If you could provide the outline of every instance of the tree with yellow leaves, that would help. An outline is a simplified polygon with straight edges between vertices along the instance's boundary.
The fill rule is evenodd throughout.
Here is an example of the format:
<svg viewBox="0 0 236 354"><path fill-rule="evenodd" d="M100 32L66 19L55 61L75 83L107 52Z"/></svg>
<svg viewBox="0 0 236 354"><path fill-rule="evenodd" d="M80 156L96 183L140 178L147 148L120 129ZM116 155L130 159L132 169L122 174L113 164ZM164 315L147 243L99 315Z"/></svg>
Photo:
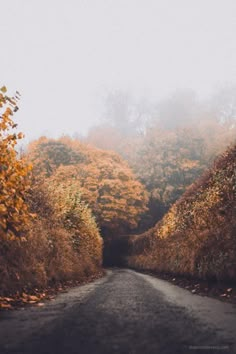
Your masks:
<svg viewBox="0 0 236 354"><path fill-rule="evenodd" d="M137 181L132 171L126 162L119 157L116 153L102 151L94 149L93 161L89 164L85 164L79 169L78 173L83 197L91 207L97 218L98 222L102 229L103 233L116 232L122 233L127 232L137 227L143 213L147 210L146 207L148 198L147 193L141 183Z"/></svg>
<svg viewBox="0 0 236 354"><path fill-rule="evenodd" d="M70 232L72 237L73 249L82 256L92 258L97 265L101 263L102 239L99 232L99 229L93 216L91 210L86 203L82 200L80 183L77 177L77 172L75 166L60 166L51 177L45 180L44 185L44 189L48 190L49 197L53 203L56 217L61 221L65 229Z"/></svg>
<svg viewBox="0 0 236 354"><path fill-rule="evenodd" d="M29 156L34 163L37 173L42 175L47 178L51 179L60 177L58 184L62 181L72 183L81 194L81 200L86 202L92 210L102 231L103 235L118 233L124 233L136 228L141 218L142 213L146 211L147 198L147 193L141 183L137 181L134 174L127 164L118 154L93 148L90 146L68 138L64 138L57 140L42 138L37 141L32 143L29 150ZM58 154L58 146L60 146L60 151L65 153ZM70 159L65 159L69 152ZM51 167L48 169L49 163Z"/></svg>
<svg viewBox="0 0 236 354"><path fill-rule="evenodd" d="M25 199L25 193L29 186L29 176L30 166L25 163L23 159L19 159L15 148L18 140L24 137L22 133L15 134L14 130L17 126L12 119L13 113L19 109L17 105L19 98L19 92L12 98L6 95L7 90L4 86L0 90L0 235L2 236L14 237L19 235L22 224L27 224L30 216Z"/></svg>

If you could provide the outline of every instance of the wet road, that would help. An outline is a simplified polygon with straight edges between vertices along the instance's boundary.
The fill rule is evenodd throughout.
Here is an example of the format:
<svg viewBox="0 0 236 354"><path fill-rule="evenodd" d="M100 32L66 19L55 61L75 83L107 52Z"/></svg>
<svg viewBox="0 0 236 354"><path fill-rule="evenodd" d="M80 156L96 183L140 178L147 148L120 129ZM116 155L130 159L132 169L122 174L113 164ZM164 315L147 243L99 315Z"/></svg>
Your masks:
<svg viewBox="0 0 236 354"><path fill-rule="evenodd" d="M0 313L0 354L7 354L82 354L145 353L169 353L173 354L184 353L236 353L236 306L205 297L198 296L165 281L129 270L119 269L107 271L107 276L90 284L72 289L67 293L61 294L53 301L47 303L42 307L32 307L17 311Z"/></svg>

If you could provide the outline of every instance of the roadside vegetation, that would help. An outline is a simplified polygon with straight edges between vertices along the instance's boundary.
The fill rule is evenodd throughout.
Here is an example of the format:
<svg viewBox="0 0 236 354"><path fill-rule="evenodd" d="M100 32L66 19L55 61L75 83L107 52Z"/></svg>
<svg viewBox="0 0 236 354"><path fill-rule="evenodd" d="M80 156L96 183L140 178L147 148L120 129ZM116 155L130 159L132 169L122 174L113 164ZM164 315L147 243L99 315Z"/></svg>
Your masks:
<svg viewBox="0 0 236 354"><path fill-rule="evenodd" d="M180 198L187 188L209 168L217 156L225 151L229 145L235 143L236 131L236 87L229 87L220 90L206 100L201 100L190 90L177 92L165 99L152 102L135 99L126 92L112 92L107 98L103 122L89 131L86 141L104 149L116 151L128 162L139 180L145 187L149 195L148 209L138 231L144 231L153 226L161 219L173 204Z"/></svg>
<svg viewBox="0 0 236 354"><path fill-rule="evenodd" d="M1 279L0 296L13 295L24 298L25 293L45 290L48 286L57 287L68 282L80 282L95 276L101 274L103 245L103 236L109 232L129 230L137 227L142 214L146 210L147 196L144 187L135 178L127 164L117 154L96 149L69 138L63 138L56 140L43 138L31 143L24 155L19 156L16 147L18 140L23 137L23 133L14 133L17 127L13 119L13 115L18 109L19 94L12 98L7 96L5 87L2 87L0 97L1 111L0 134L0 161L1 165L0 176L0 234L1 238L0 247L0 273ZM10 303L3 296L3 301L0 306L6 308L11 307Z"/></svg>
<svg viewBox="0 0 236 354"><path fill-rule="evenodd" d="M86 137L80 140L66 136L56 139L42 137L30 143L21 155L16 146L24 134L18 132L12 115L18 110L19 92L13 97L8 97L6 88L2 87L0 93L0 273L1 280L0 293L0 307L11 307L11 296L29 299L26 294L34 292L42 293L49 287L54 288L83 281L102 274L102 265L125 265L133 268L202 279L236 280L236 223L236 148L235 143L236 129L235 118L236 104L227 91L225 100L206 105L197 101L193 95L178 95L156 106L133 103L124 95L115 93L109 97L105 119L98 127L91 129Z"/></svg>
<svg viewBox="0 0 236 354"><path fill-rule="evenodd" d="M227 88L217 93L206 102L198 100L192 92L183 92L175 95L154 105L147 102L139 102L132 100L127 94L116 92L108 97L106 118L102 124L88 134L87 141L107 149L111 148L117 151L129 162L140 181L146 187L149 199L148 208L136 233L116 238L108 245L106 262L113 265L123 265L138 269L149 270L157 273L204 279L228 280L236 281L235 245L236 185L235 179L236 167L235 143L236 131L236 113L235 88ZM112 139L105 139L106 135L112 136Z"/></svg>
<svg viewBox="0 0 236 354"><path fill-rule="evenodd" d="M142 216L147 210L148 195L145 189L141 183L137 180L134 174L126 162L115 152L101 150L79 141L68 137L64 137L56 140L43 137L38 140L31 143L28 148L28 157L34 167L33 171L48 187L55 194L53 190L61 186L62 190L64 184L68 184L72 185L79 195L82 201L88 205L96 219L103 236L128 232L137 228Z"/></svg>
<svg viewBox="0 0 236 354"><path fill-rule="evenodd" d="M130 237L127 246L129 255L126 259L127 265L136 269L151 270L157 272L189 276L202 279L231 280L236 280L236 161L236 145L217 158L212 167L203 174L196 182L191 185L181 197L170 209L160 222L143 235Z"/></svg>
<svg viewBox="0 0 236 354"><path fill-rule="evenodd" d="M1 186L0 191L0 274L1 280L0 295L20 294L60 283L71 280L82 280L101 271L102 255L102 240L95 219L87 205L80 199L79 190L69 181L63 185L58 185L58 191L54 190L45 183L41 183L43 177L38 175L36 177L33 164L29 163L27 157L19 157L16 150L17 141L23 137L23 133L15 133L16 125L13 120L13 114L18 108L17 104L19 95L11 98L6 95L6 88L2 87L0 97L1 112L0 133L0 182ZM11 306L3 303L2 307Z"/></svg>

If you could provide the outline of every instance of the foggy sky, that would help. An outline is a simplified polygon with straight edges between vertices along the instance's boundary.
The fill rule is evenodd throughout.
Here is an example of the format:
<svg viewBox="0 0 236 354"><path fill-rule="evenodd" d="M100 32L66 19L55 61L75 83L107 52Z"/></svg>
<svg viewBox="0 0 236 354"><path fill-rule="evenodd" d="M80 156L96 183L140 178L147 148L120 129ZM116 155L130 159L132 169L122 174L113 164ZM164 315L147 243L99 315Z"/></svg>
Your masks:
<svg viewBox="0 0 236 354"><path fill-rule="evenodd" d="M74 0L1 0L1 9L0 32L1 36L0 65L0 85L6 85L11 93L18 89L22 94L21 108L16 117L20 127L29 139L46 133L55 136L63 134L84 133L88 127L101 117L103 110L102 104L104 95L111 90L126 90L137 96L144 96L157 100L178 89L193 88L200 96L206 96L217 88L230 83L236 83L236 0Z"/></svg>

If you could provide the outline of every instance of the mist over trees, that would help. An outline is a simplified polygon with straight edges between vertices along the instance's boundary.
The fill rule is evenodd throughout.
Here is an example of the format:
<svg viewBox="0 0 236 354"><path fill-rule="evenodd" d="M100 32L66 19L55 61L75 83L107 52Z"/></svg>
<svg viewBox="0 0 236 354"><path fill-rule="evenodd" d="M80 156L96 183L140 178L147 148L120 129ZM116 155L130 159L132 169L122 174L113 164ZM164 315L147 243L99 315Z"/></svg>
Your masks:
<svg viewBox="0 0 236 354"><path fill-rule="evenodd" d="M103 260L116 263L116 255L127 252L126 244L135 257L129 259L130 265L145 268L150 260L150 266L159 268L156 255L151 253L147 259L145 253L153 240L157 253L161 238L167 238L176 251L177 260L181 253L184 260L189 258L182 250L183 245L193 242L200 252L205 249L205 242L211 242L211 231L217 235L217 245L223 228L230 240L225 250L232 249L234 228L235 147L226 151L211 170L207 170L216 156L235 142L236 134L235 100L234 89L228 88L205 101L200 101L192 91L179 92L158 103L151 103L145 100L136 100L126 93L115 92L108 96L104 118L99 126L93 128L83 141L65 136L58 139L43 137L31 142L21 157L15 147L24 134L15 132L16 125L12 117L17 110L18 96L8 97L4 86L0 91L1 118L0 127L0 138L1 158L0 181L2 188L0 192L0 235L2 239L0 250L2 285L0 294L41 288L69 281L80 280L99 274ZM202 273L195 269L185 269L188 274L210 274L216 277L222 272L223 262L216 272L205 268L201 262ZM168 264L168 246L162 253L164 263ZM218 254L223 246L216 246L211 257ZM177 247L172 241L172 230L177 236ZM196 255L190 255L189 261L197 262ZM198 244L198 230L202 236L202 241ZM134 236L147 230L144 236ZM235 257L232 252L229 267ZM170 271L180 271L174 265ZM190 225L193 232L188 240ZM197 179L205 172L203 179ZM119 243L120 238L126 242ZM181 229L184 224L185 232ZM141 256L137 256L137 249Z"/></svg>
<svg viewBox="0 0 236 354"><path fill-rule="evenodd" d="M123 266L157 272L165 272L174 277L181 276L236 281L236 89L235 64L236 60L235 21L236 1L180 1L149 0L143 1L44 1L2 1L1 8L1 35L0 134L0 309L10 309L21 304L38 303L58 290L93 280L104 274L104 266ZM55 325L60 329L60 317ZM111 338L112 344L117 344L116 338ZM18 345L24 349L24 344L21 340ZM230 293L236 298L236 289ZM115 315L119 306L114 305Z"/></svg>
<svg viewBox="0 0 236 354"><path fill-rule="evenodd" d="M105 101L105 111L100 124L89 131L85 141L98 147L109 150L115 150L127 160L140 181L144 184L149 193L149 215L143 225L152 225L161 218L169 208L182 194L189 185L206 169L216 156L222 152L229 145L235 141L236 135L236 88L232 85L219 90L206 100L198 98L194 91L190 90L179 91L158 102L149 102L144 99L134 99L129 93L117 91L110 93Z"/></svg>

